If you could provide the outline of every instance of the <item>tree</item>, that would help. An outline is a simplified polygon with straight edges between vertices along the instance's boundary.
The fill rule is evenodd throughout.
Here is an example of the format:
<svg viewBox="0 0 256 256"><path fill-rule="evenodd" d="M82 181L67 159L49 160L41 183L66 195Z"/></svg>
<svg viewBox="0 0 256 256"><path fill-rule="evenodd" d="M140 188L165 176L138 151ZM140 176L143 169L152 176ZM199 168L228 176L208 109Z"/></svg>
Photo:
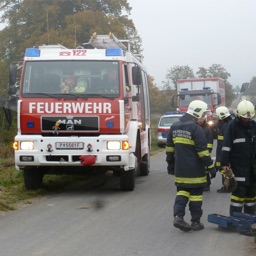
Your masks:
<svg viewBox="0 0 256 256"><path fill-rule="evenodd" d="M221 78L225 81L227 81L230 76L231 76L230 73L227 72L226 69L219 64L212 64L208 69L203 67L199 67L199 70L195 73L199 76L198 77L204 78L205 77L217 77Z"/></svg>
<svg viewBox="0 0 256 256"><path fill-rule="evenodd" d="M226 102L226 106L229 106L227 107L231 106L232 102L236 97L235 92L234 94L234 89L233 89L231 84L227 81L225 83L225 94Z"/></svg>
<svg viewBox="0 0 256 256"><path fill-rule="evenodd" d="M0 73L6 73L9 64L22 60L26 48L47 44L61 44L69 48L75 48L83 43L87 43L94 32L98 34L107 34L111 31L118 39L129 39L132 45L131 50L137 54L141 54L141 39L139 36L132 20L128 18L132 9L126 0L55 0L7 0L1 2L0 9L3 13L1 18L7 25L0 33L0 56L3 63L5 64L0 66ZM2 93L7 84L7 79L0 85Z"/></svg>
<svg viewBox="0 0 256 256"><path fill-rule="evenodd" d="M225 81L227 81L230 76L231 76L230 73L227 72L226 69L219 64L213 64L208 68L207 72L208 70L207 74L208 72L208 77L217 77L221 78Z"/></svg>
<svg viewBox="0 0 256 256"><path fill-rule="evenodd" d="M203 67L199 67L199 70L195 73L197 74L199 78L205 78L209 77L208 72L208 70L207 69Z"/></svg>
<svg viewBox="0 0 256 256"><path fill-rule="evenodd" d="M193 68L192 70L188 65L184 66L175 66L169 70L168 71L166 75L166 79L169 80L173 81L172 82L175 86L176 89L177 87L177 79L183 79L190 78L194 78Z"/></svg>
<svg viewBox="0 0 256 256"><path fill-rule="evenodd" d="M141 40L138 35L132 20L128 18L131 8L126 0L102 0L98 1L92 0L43 0L11 0L7 1L3 1L1 9L5 13L2 17L2 21L6 22L7 26L4 30L0 32L0 39L2 43L0 49L0 56L6 58L11 62L22 58L26 48L45 44L62 44L67 47L74 48L89 41L90 37L95 31L99 34L107 34L112 31L119 39L130 39L133 43L133 47L137 54L141 52ZM6 56L6 49L10 52Z"/></svg>
<svg viewBox="0 0 256 256"><path fill-rule="evenodd" d="M218 77L223 79L225 83L225 87L226 103L227 106L230 106L232 102L235 98L236 97L233 90L232 85L228 82L228 78L231 76L229 72L225 71L227 70L219 64L213 64L207 69L203 67L199 67L199 70L195 73L200 77Z"/></svg>

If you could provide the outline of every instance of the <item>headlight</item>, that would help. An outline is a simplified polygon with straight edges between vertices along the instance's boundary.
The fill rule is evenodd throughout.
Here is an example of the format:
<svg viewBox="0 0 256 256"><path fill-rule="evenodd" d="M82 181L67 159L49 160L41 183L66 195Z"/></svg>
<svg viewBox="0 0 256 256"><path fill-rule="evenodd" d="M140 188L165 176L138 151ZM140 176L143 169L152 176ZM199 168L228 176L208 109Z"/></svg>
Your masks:
<svg viewBox="0 0 256 256"><path fill-rule="evenodd" d="M209 126L213 126L214 124L215 123L211 120L207 122Z"/></svg>
<svg viewBox="0 0 256 256"><path fill-rule="evenodd" d="M34 142L32 141L24 141L20 142L20 149L23 150L33 150L34 148Z"/></svg>
<svg viewBox="0 0 256 256"><path fill-rule="evenodd" d="M107 144L107 149L110 150L120 150L121 148L121 142L119 141L108 141Z"/></svg>
<svg viewBox="0 0 256 256"><path fill-rule="evenodd" d="M107 149L110 150L129 150L130 146L129 142L127 141L108 141L107 144Z"/></svg>

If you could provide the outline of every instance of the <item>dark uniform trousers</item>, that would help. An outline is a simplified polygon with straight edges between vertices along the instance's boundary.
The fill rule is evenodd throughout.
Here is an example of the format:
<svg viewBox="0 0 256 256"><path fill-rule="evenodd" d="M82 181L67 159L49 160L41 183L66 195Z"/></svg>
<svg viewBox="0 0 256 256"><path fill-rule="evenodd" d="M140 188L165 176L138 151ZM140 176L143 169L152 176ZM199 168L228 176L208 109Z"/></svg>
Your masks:
<svg viewBox="0 0 256 256"><path fill-rule="evenodd" d="M251 186L247 186L244 184L239 184L240 182L238 181L238 185L236 190L232 193L231 198L230 210L230 214L231 216L233 212L242 212L249 214L255 214L255 210L256 210L255 206L256 198L256 194L255 187Z"/></svg>
<svg viewBox="0 0 256 256"><path fill-rule="evenodd" d="M180 188L178 187L175 201L174 206L174 216L178 216L183 217L185 214L185 209L187 204L189 205L189 209L191 214L191 221L194 222L199 222L201 217L203 213L202 209L203 193L203 188Z"/></svg>

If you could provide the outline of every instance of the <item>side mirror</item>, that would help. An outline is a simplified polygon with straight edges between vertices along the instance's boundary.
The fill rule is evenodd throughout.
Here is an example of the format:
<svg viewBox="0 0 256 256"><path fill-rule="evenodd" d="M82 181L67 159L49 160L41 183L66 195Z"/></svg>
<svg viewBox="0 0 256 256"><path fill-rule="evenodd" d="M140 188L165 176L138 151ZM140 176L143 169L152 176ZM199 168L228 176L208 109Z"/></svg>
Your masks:
<svg viewBox="0 0 256 256"><path fill-rule="evenodd" d="M17 65L15 64L11 64L9 67L9 83L10 87L11 85L15 85L17 77Z"/></svg>
<svg viewBox="0 0 256 256"><path fill-rule="evenodd" d="M134 96L132 96L132 101L135 102L139 102L140 98L138 93Z"/></svg>
<svg viewBox="0 0 256 256"><path fill-rule="evenodd" d="M139 66L133 66L132 69L132 81L134 85L141 85L142 81L141 70Z"/></svg>
<svg viewBox="0 0 256 256"><path fill-rule="evenodd" d="M221 96L218 92L217 97L217 101L218 105L220 105L222 101Z"/></svg>
<svg viewBox="0 0 256 256"><path fill-rule="evenodd" d="M15 64L11 64L9 67L9 81L8 90L8 94L13 97L13 96L15 97L18 95L16 95L19 89L19 86L17 82L17 78L18 66Z"/></svg>

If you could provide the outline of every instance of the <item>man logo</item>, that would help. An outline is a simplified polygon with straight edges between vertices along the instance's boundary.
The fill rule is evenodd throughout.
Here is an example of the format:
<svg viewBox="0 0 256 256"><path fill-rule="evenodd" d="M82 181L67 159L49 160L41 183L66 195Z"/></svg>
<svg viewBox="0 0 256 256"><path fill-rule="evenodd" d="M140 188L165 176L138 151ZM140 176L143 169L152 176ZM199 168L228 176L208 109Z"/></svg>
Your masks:
<svg viewBox="0 0 256 256"><path fill-rule="evenodd" d="M66 125L66 130L68 131L72 130L73 132L74 128L74 125Z"/></svg>

